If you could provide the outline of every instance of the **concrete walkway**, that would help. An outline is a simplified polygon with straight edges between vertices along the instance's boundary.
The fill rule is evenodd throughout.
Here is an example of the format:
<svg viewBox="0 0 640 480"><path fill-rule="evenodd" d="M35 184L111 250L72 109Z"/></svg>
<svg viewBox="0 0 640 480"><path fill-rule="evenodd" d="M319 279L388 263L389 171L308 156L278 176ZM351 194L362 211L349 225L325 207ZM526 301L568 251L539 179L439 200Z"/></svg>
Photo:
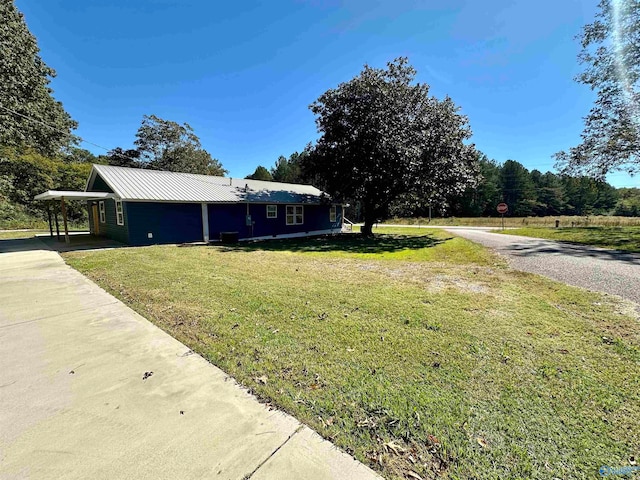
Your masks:
<svg viewBox="0 0 640 480"><path fill-rule="evenodd" d="M63 479L375 479L379 476L285 413L268 409L222 372L65 264L59 256L40 243L29 243L20 251L0 254L0 479Z"/></svg>

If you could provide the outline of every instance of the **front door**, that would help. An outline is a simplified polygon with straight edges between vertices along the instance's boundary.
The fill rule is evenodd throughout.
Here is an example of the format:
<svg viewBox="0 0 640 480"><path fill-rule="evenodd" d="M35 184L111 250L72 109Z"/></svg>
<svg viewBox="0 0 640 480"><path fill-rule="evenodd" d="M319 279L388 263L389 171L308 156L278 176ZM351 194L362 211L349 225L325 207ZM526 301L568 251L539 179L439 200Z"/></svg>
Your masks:
<svg viewBox="0 0 640 480"><path fill-rule="evenodd" d="M97 204L93 204L92 207L93 232L94 235L98 235L100 234L99 223L98 208Z"/></svg>

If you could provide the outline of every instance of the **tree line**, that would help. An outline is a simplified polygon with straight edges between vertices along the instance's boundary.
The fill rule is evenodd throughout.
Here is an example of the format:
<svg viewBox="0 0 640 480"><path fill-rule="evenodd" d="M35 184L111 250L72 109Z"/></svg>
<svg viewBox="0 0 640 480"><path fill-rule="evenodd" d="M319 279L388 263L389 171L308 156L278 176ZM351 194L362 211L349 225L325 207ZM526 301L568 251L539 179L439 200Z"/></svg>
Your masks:
<svg viewBox="0 0 640 480"><path fill-rule="evenodd" d="M609 215L636 216L640 215L640 189L629 188L617 189L605 181L586 176L574 176L549 172L543 173L536 169L530 171L519 162L510 159L500 164L483 156L480 160L482 178L476 188L467 190L462 196L451 198L447 210L450 215L459 216L495 216L497 203L504 202L509 206L509 216L584 215Z"/></svg>

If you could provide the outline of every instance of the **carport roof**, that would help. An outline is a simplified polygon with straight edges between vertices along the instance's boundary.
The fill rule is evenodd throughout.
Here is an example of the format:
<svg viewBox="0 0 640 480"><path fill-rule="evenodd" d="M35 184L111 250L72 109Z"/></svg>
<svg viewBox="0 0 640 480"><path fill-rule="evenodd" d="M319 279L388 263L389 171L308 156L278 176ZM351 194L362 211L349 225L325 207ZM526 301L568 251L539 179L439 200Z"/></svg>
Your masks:
<svg viewBox="0 0 640 480"><path fill-rule="evenodd" d="M71 200L92 200L109 198L113 198L116 196L111 193L93 192L65 191L49 190L34 197L35 200L59 200L63 198Z"/></svg>

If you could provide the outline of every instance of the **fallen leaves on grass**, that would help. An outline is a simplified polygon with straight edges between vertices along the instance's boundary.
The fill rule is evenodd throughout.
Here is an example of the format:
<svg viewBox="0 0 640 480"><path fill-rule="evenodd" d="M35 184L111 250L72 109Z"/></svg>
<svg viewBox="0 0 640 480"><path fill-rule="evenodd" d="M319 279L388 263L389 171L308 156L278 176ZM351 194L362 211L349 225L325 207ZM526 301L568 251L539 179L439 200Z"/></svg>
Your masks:
<svg viewBox="0 0 640 480"><path fill-rule="evenodd" d="M387 451L391 451L396 455L400 455L406 451L406 449L399 445L398 445L392 441L391 441L384 443L384 447Z"/></svg>

